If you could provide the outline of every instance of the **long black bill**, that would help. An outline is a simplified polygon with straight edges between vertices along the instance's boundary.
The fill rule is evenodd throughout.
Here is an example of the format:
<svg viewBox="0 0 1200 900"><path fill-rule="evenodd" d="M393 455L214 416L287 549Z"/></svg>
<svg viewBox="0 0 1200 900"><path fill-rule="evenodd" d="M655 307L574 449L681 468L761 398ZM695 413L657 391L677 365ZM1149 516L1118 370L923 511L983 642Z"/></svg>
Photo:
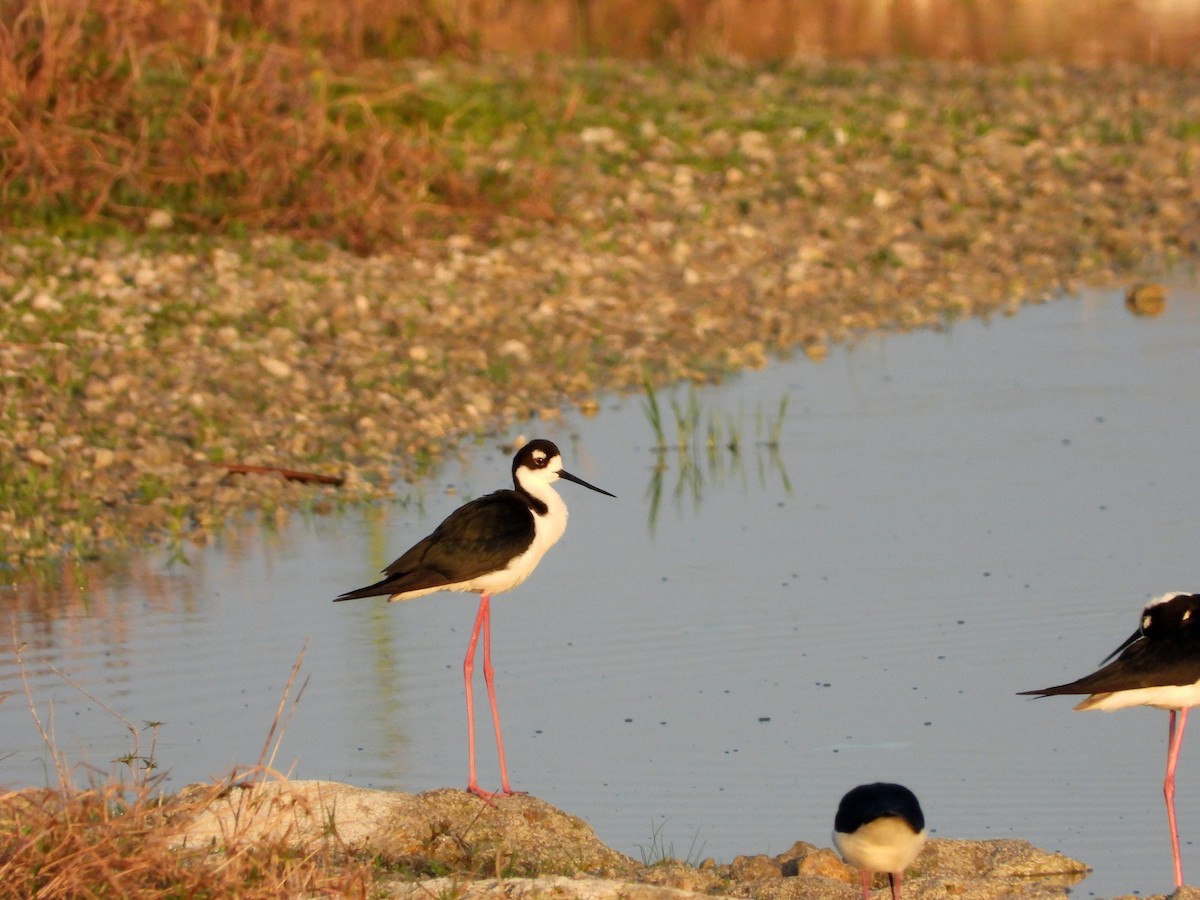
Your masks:
<svg viewBox="0 0 1200 900"><path fill-rule="evenodd" d="M564 470L559 470L558 475L559 477L580 485L602 494L615 498L616 495L593 485L575 476Z"/></svg>

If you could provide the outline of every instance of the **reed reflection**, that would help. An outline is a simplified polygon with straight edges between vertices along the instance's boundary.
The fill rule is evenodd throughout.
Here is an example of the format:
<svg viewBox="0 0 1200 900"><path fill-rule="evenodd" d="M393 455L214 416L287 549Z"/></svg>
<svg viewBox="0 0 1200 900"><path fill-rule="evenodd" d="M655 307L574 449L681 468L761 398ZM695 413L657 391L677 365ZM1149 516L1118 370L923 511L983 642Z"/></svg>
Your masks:
<svg viewBox="0 0 1200 900"><path fill-rule="evenodd" d="M760 404L755 408L752 425L747 426L745 410L741 408L734 414L715 406L703 409L696 389L690 385L683 400L675 391L666 400L673 427L669 438L666 416L658 394L648 387L641 405L655 436L654 448L655 460L646 492L649 530L654 533L667 487L667 472L674 473L669 493L679 511L689 497L693 511L700 508L706 485L723 485L737 480L745 491L750 487L751 470L759 489L766 488L774 477L784 492L790 495L792 488L780 451L780 436L787 413L789 394L783 393L773 414L767 414ZM754 428L748 440L748 427Z"/></svg>

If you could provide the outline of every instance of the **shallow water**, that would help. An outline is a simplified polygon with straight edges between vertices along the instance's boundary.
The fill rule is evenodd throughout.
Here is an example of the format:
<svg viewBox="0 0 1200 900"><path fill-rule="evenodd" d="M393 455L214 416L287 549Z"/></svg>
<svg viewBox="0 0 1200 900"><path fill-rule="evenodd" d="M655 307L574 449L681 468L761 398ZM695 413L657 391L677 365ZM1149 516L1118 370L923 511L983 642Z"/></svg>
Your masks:
<svg viewBox="0 0 1200 900"><path fill-rule="evenodd" d="M1075 714L1068 699L1031 700L1014 694L1088 673L1133 630L1143 601L1168 589L1200 589L1196 516L1200 494L1200 285L1177 283L1160 318L1133 318L1115 291L1091 292L989 321L958 322L947 332L870 337L816 365L802 357L697 393L701 425L742 440L739 454L695 446L690 466L675 447L660 459L641 399L607 400L599 416L525 425L524 432L558 440L570 471L619 495L616 501L563 482L572 526L528 582L493 603L496 679L512 783L584 819L617 850L729 861L737 853L779 853L800 838L827 846L835 807L843 791L864 780L899 780L917 791L934 834L965 838L1019 837L1092 863L1096 872L1075 890L1084 896L1171 889L1170 853L1161 796L1167 714L1155 710ZM494 440L395 506L234 533L183 565L148 557L85 593L86 601L0 593L0 693L14 691L0 706L0 784L53 782L52 766L27 708L12 644L19 641L33 699L65 757L106 771L134 745L117 712L144 729L137 753L155 756L172 788L259 760L293 664L304 648L299 680L309 679L288 720L275 765L299 776L411 791L466 784L461 666L477 600L445 593L390 607L380 600L329 603L338 592L361 585L464 500L505 484L509 457ZM1186 873L1200 878L1200 763L1185 740L1177 794ZM482 685L478 686L481 783L498 787ZM659 394L670 440L675 436L670 400L687 405L684 388ZM788 397L776 452L764 445L783 396Z"/></svg>

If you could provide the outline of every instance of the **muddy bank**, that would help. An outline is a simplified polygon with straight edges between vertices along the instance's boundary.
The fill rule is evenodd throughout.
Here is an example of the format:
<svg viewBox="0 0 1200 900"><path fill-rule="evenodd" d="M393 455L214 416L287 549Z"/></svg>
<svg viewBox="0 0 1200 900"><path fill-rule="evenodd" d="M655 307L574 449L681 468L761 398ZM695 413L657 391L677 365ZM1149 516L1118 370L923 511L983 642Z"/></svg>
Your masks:
<svg viewBox="0 0 1200 900"><path fill-rule="evenodd" d="M328 781L271 782L213 798L197 787L185 813L171 819L180 845L221 847L227 841L287 841L302 853L331 841L351 856L374 858L381 871L377 886L389 896L406 900L451 894L458 898L561 897L594 900L629 898L676 900L702 896L724 896L771 900L811 898L818 900L853 900L860 896L856 871L844 864L827 845L798 840L784 853L772 856L750 852L724 864L709 859L692 864L668 858L637 861L604 845L585 822L531 796L512 796L488 805L461 790L443 789L417 795L362 789ZM971 841L933 838L909 871L903 884L908 898L1062 898L1086 876L1087 865L1018 840ZM877 876L877 887L885 885L886 877Z"/></svg>

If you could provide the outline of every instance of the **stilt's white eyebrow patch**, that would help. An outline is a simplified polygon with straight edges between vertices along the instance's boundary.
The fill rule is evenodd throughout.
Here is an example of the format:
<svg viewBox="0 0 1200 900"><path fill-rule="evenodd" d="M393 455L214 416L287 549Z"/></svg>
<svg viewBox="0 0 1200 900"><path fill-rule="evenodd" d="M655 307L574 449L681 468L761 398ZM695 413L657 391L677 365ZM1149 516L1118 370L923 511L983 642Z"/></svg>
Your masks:
<svg viewBox="0 0 1200 900"><path fill-rule="evenodd" d="M546 461L546 454L542 451L538 450L533 453L533 458L536 462L540 463Z"/></svg>
<svg viewBox="0 0 1200 900"><path fill-rule="evenodd" d="M1183 622L1187 622L1191 615L1191 610L1188 610L1183 613L1181 620Z"/></svg>
<svg viewBox="0 0 1200 900"><path fill-rule="evenodd" d="M1143 616L1141 627L1143 631L1144 631L1150 627L1152 621L1151 616L1147 614Z"/></svg>

